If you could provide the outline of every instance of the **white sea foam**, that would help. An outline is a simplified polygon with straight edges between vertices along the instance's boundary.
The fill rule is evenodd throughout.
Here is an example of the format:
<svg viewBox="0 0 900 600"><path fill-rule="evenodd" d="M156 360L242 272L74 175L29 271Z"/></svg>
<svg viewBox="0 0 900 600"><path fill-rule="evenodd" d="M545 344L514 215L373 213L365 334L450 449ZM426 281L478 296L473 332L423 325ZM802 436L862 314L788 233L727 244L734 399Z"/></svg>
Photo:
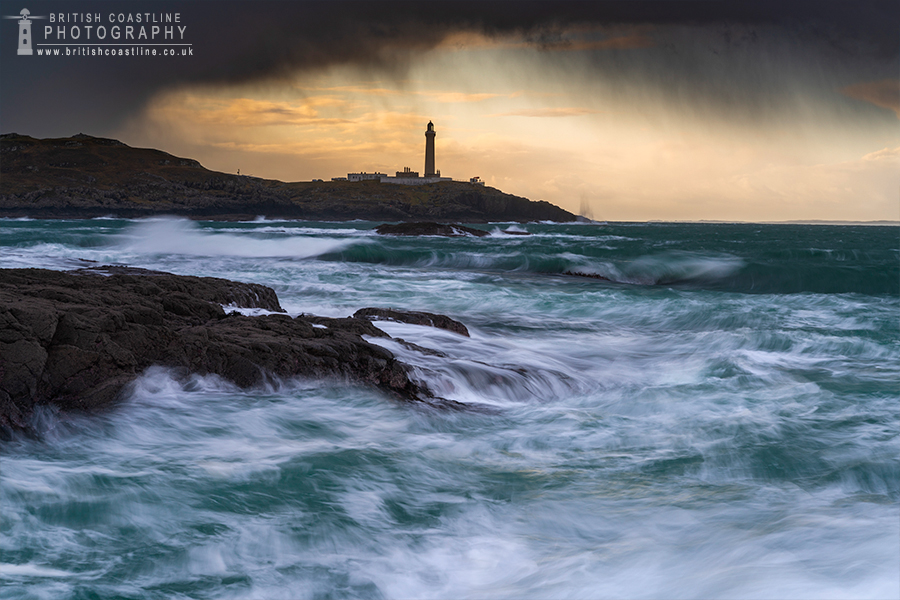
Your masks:
<svg viewBox="0 0 900 600"><path fill-rule="evenodd" d="M57 569L50 568L33 563L19 564L12 564L0 563L0 578L10 579L23 577L34 578L53 578L70 577L73 573Z"/></svg>
<svg viewBox="0 0 900 600"><path fill-rule="evenodd" d="M236 312L246 316L255 316L277 314L285 314L283 313L279 313L261 308L242 307L234 305L221 305L224 311L228 313Z"/></svg>
<svg viewBox="0 0 900 600"><path fill-rule="evenodd" d="M202 230L190 220L168 219L151 219L137 224L123 239L122 246L128 252L146 254L174 254L205 257L228 256L251 258L266 258L285 257L302 259L336 251L358 242L324 237L311 237L266 238L256 237L252 234L218 233Z"/></svg>
<svg viewBox="0 0 900 600"><path fill-rule="evenodd" d="M733 246L655 253L672 230L643 244L648 226L609 227L566 238L566 226L532 226L535 236L415 240L376 238L354 259L293 260L281 252L268 259L255 243L302 244L309 237L352 244L368 236L307 224L247 224L247 230L222 224L170 223L158 231L180 243L197 242L203 251L163 252L161 239L144 251L132 246L147 223L117 224L106 221L88 226L53 224L21 245L2 247L7 256L73 260L78 256L198 275L227 277L273 285L287 311L346 317L362 306L382 306L447 314L467 324L471 338L430 327L376 321L390 335L444 354L423 353L394 339L370 338L390 350L440 396L491 411L434 409L343 380L275 380L245 391L224 380L153 368L136 380L116 409L88 417L41 410L34 422L44 435L5 441L0 486L4 593L64 598L90 592L106 597L278 597L897 598L900 526L897 520L900 442L895 393L900 371L896 297L849 294L756 294L670 286L622 286L513 268L523 265L610 265L622 276L722 278L740 265ZM221 247L246 243L255 249L245 255ZM625 259L607 246L630 247Z"/></svg>

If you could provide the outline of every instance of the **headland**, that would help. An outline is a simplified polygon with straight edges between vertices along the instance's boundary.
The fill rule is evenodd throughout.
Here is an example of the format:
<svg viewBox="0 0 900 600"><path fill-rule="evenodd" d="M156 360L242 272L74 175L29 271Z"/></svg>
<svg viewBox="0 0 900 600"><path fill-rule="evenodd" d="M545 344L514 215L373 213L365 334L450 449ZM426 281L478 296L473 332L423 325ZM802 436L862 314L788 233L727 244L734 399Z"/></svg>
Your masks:
<svg viewBox="0 0 900 600"><path fill-rule="evenodd" d="M247 220L262 215L271 218L319 220L437 221L442 222L542 221L573 222L577 216L546 201L533 201L483 185L458 181L441 181L420 185L393 185L376 180L287 182L212 171L193 159L178 157L156 149L133 148L117 140L80 134L67 138L39 139L8 132L0 137L0 218L91 218L105 216L136 218L167 214L207 220Z"/></svg>

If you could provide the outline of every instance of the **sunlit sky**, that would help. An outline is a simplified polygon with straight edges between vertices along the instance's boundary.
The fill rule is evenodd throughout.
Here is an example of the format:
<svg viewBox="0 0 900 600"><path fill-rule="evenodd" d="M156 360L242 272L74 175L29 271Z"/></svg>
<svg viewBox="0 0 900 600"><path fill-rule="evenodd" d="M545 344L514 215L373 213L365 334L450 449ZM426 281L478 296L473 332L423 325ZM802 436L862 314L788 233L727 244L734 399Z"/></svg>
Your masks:
<svg viewBox="0 0 900 600"><path fill-rule="evenodd" d="M897 220L900 216L900 95L895 54L874 61L818 41L811 34L795 38L783 28L763 26L629 23L557 26L541 37L519 30L486 33L475 28L444 32L436 43L411 49L386 46L378 61L323 61L271 77L186 81L155 89L123 116L84 133L118 138L132 146L153 147L199 160L206 168L290 181L343 176L352 171L424 170L424 131L429 119L436 125L436 168L458 180L478 175L492 187L605 220ZM72 130L19 133L69 136L85 129L71 122Z"/></svg>

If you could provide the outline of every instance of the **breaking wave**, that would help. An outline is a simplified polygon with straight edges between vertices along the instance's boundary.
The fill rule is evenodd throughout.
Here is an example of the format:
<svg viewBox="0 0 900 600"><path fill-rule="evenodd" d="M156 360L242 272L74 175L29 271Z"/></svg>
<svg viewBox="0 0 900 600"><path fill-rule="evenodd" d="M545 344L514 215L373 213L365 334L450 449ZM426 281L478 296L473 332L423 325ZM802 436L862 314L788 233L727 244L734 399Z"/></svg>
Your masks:
<svg viewBox="0 0 900 600"><path fill-rule="evenodd" d="M121 243L123 249L129 252L144 254L176 254L200 257L228 256L251 258L308 258L338 251L360 241L316 236L278 236L268 232L227 233L202 229L194 223L185 219L163 218L139 222L123 235Z"/></svg>

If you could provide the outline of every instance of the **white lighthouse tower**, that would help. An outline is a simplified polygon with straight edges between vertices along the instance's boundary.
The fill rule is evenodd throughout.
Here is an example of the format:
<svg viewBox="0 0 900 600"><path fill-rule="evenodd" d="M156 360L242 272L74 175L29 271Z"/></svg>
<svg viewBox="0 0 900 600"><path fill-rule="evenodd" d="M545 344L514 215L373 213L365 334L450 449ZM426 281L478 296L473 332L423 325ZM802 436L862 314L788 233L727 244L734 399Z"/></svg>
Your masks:
<svg viewBox="0 0 900 600"><path fill-rule="evenodd" d="M23 17L18 22L19 27L18 48L17 55L32 55L33 52L31 44L32 36L32 21L29 20L30 13L27 8L23 8L19 14Z"/></svg>

